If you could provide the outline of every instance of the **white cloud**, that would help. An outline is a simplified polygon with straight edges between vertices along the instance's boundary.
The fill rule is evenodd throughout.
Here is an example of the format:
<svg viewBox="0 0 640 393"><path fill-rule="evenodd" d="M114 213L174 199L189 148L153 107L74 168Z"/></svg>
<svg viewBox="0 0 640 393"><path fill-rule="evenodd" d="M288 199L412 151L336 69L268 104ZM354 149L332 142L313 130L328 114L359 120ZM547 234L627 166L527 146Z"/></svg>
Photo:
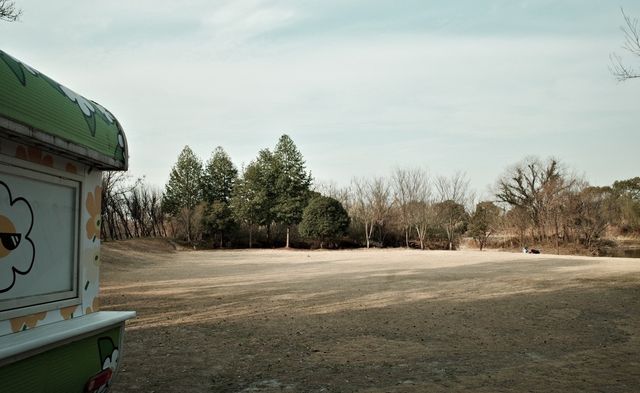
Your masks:
<svg viewBox="0 0 640 393"><path fill-rule="evenodd" d="M212 39L227 43L232 42L241 43L248 39L256 36L279 28L291 21L296 16L296 12L293 8L281 6L277 6L264 1L256 0L236 0L232 1L226 1L219 5L209 14L203 17L203 24L206 30Z"/></svg>
<svg viewBox="0 0 640 393"><path fill-rule="evenodd" d="M304 35L273 38L270 34L309 19L297 3L245 0L217 2L191 1L181 8L154 7L155 2L121 2L123 21L112 15L95 29L115 34L124 44L59 48L64 57L26 51L38 61L32 64L87 97L97 100L122 120L130 145L132 169L136 175L147 174L152 182L163 183L181 148L188 143L205 159L214 147L221 144L238 164L252 159L260 148L273 146L281 132L290 133L307 158L308 165L318 176L343 181L356 174L386 171L394 165L429 165L434 172L467 168L480 187L500 173L500 169L527 154L555 154L580 164L587 173L615 169L605 162L586 157L583 149L616 132L625 137L611 147L624 150L640 143L634 130L638 120L635 107L637 87L616 84L608 71L608 53L619 46L619 37L601 38L545 34L477 36L410 32ZM182 19L191 29L174 34L158 32L156 37L126 40L128 31L113 31L114 26L131 29L134 21L151 26L170 24ZM612 31L620 23L612 19Z"/></svg>

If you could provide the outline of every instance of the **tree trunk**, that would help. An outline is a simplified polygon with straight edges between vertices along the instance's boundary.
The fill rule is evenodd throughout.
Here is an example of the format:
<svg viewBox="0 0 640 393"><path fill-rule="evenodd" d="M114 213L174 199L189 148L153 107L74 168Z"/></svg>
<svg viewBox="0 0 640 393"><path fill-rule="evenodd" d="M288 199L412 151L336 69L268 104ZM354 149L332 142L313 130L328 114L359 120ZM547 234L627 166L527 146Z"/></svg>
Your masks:
<svg viewBox="0 0 640 393"><path fill-rule="evenodd" d="M287 226L286 231L286 244L285 248L290 248L290 228L291 227Z"/></svg>
<svg viewBox="0 0 640 393"><path fill-rule="evenodd" d="M187 215L187 220L186 224L187 228L187 240L190 244L191 242L191 211L189 208Z"/></svg>
<svg viewBox="0 0 640 393"><path fill-rule="evenodd" d="M249 248L252 248L252 233L253 225L251 224L249 224Z"/></svg>
<svg viewBox="0 0 640 393"><path fill-rule="evenodd" d="M267 242L268 246L271 246L271 224L267 224Z"/></svg>
<svg viewBox="0 0 640 393"><path fill-rule="evenodd" d="M367 248L369 248L370 242L370 240L373 234L374 228L375 228L373 223L372 221L369 225L369 227L367 237Z"/></svg>
<svg viewBox="0 0 640 393"><path fill-rule="evenodd" d="M370 242L369 237L370 239L369 231L368 222L365 222L365 230L366 244L366 248L369 249L370 247Z"/></svg>
<svg viewBox="0 0 640 393"><path fill-rule="evenodd" d="M554 214L555 228L555 239L557 255L560 255L559 242L559 227L558 218L557 214Z"/></svg>
<svg viewBox="0 0 640 393"><path fill-rule="evenodd" d="M426 229L424 230L420 230L422 229L418 226L415 227L420 243L420 247L422 251L423 250L425 249L424 242Z"/></svg>
<svg viewBox="0 0 640 393"><path fill-rule="evenodd" d="M409 227L405 227L405 240L407 250L409 247L410 249L409 242Z"/></svg>

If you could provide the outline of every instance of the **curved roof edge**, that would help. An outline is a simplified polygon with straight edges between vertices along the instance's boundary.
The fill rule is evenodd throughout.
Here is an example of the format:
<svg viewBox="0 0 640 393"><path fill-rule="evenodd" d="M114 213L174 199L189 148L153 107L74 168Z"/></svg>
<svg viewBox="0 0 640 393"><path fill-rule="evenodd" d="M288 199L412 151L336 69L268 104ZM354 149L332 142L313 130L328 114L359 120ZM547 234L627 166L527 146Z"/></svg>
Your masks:
<svg viewBox="0 0 640 393"><path fill-rule="evenodd" d="M128 148L125 135L117 119L106 108L95 102L87 99L36 70L0 50L0 134L25 144L34 145L104 170L126 170L128 166Z"/></svg>

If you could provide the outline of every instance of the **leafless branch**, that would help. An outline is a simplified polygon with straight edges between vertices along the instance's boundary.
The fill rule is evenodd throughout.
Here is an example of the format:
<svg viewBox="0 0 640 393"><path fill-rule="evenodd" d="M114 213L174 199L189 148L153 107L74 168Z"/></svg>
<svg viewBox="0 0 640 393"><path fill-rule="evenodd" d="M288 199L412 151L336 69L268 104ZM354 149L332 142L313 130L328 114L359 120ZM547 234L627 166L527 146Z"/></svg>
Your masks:
<svg viewBox="0 0 640 393"><path fill-rule="evenodd" d="M10 22L14 22L18 20L22 14L22 10L15 7L15 2L7 0L0 0L0 20Z"/></svg>
<svg viewBox="0 0 640 393"><path fill-rule="evenodd" d="M635 56L640 57L640 31L638 23L638 18L632 17L626 14L621 7L621 12L625 23L620 28L624 35L624 43L622 47L624 50ZM613 53L610 56L611 64L609 68L611 73L620 82L636 78L640 78L640 71L634 69L624 64L620 55Z"/></svg>

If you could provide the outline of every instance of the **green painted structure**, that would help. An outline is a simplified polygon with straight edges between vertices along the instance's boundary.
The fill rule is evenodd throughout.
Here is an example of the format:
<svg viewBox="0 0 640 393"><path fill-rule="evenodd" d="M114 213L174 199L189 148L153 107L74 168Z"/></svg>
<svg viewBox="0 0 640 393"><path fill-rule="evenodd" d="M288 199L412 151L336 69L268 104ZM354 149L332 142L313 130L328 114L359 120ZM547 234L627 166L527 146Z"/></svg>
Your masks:
<svg viewBox="0 0 640 393"><path fill-rule="evenodd" d="M47 148L63 155L73 154L74 158L83 157L83 161L97 168L112 170L126 170L128 166L126 139L118 121L107 109L95 102L85 98L33 68L21 62L0 49L0 84L2 91L0 95L0 117L4 118L3 128L11 130L18 138L28 137L35 140Z"/></svg>
<svg viewBox="0 0 640 393"><path fill-rule="evenodd" d="M128 156L125 134L114 115L96 102L87 99L6 53L0 50L0 393L105 393L109 391L122 357L126 321L135 317L134 311L99 311L99 290L102 171L127 170Z"/></svg>
<svg viewBox="0 0 640 393"><path fill-rule="evenodd" d="M68 386L84 386L88 379L102 369L103 364L114 351L110 351L102 357L94 337L90 337L34 356L28 359L16 362L0 369L0 380L3 386L1 391L9 393L31 392L41 390L43 386L52 391L61 391ZM101 338L105 344L119 343L119 329L112 329L102 334ZM73 361L61 362L60 359L73 359Z"/></svg>

